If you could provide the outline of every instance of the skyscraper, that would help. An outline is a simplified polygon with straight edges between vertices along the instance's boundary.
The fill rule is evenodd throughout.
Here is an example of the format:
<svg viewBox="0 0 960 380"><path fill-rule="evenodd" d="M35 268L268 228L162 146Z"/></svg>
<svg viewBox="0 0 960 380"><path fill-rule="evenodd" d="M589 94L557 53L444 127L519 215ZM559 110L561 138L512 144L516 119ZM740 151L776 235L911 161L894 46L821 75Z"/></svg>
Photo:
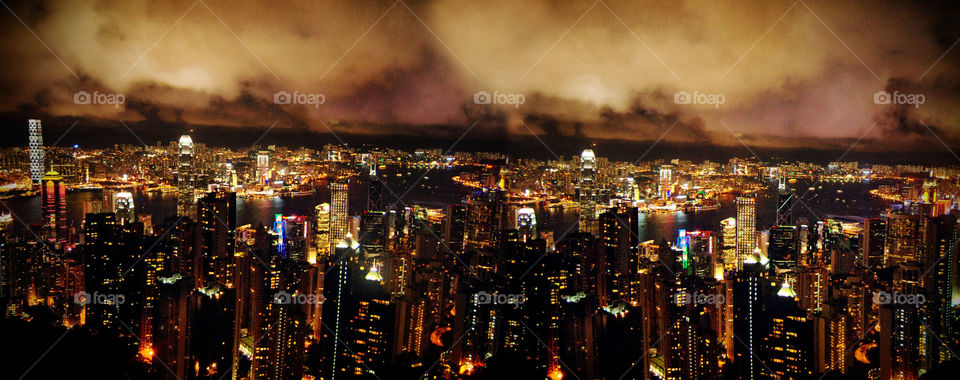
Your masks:
<svg viewBox="0 0 960 380"><path fill-rule="evenodd" d="M330 252L331 243L330 245L331 217L331 208L329 203L322 203L315 206L315 215L316 219L314 224L315 228L315 243L316 253L314 259L307 261L317 262L321 262Z"/></svg>
<svg viewBox="0 0 960 380"><path fill-rule="evenodd" d="M661 199L666 200L670 198L673 194L672 188L673 186L672 177L673 169L673 165L666 164L661 166L659 170L659 179L658 186L660 197Z"/></svg>
<svg viewBox="0 0 960 380"><path fill-rule="evenodd" d="M778 185L776 221L776 225L781 226L794 225L793 210L796 201L795 196L796 196L795 191L787 187L786 177L781 170L778 180Z"/></svg>
<svg viewBox="0 0 960 380"><path fill-rule="evenodd" d="M920 215L901 214L889 214L887 218L886 229L884 262L884 266L888 267L911 261L917 261L920 259L921 239L921 219Z"/></svg>
<svg viewBox="0 0 960 380"><path fill-rule="evenodd" d="M585 149L581 154L580 160L579 193L579 204L580 208L579 223L579 232L595 232L595 228L591 228L595 224L596 216L597 195L596 182L596 158L594 152L590 149Z"/></svg>
<svg viewBox="0 0 960 380"><path fill-rule="evenodd" d="M262 185L269 181L270 160L270 156L268 151L260 151L257 153L256 162L257 178L258 184Z"/></svg>
<svg viewBox="0 0 960 380"><path fill-rule="evenodd" d="M745 196L736 198L736 207L737 211L736 224L736 265L738 269L742 266L743 261L751 254L757 246L756 231L756 198Z"/></svg>
<svg viewBox="0 0 960 380"><path fill-rule="evenodd" d="M862 233L862 242L860 246L863 265L872 269L879 269L883 267L884 263L884 254L886 227L886 221L878 218L864 220L864 227Z"/></svg>
<svg viewBox="0 0 960 380"><path fill-rule="evenodd" d="M42 232L43 236L47 241L62 244L67 243L68 237L68 229L66 217L66 189L63 182L63 178L57 171L49 171L41 178L42 206L41 212L43 225Z"/></svg>
<svg viewBox="0 0 960 380"><path fill-rule="evenodd" d="M39 183L45 172L44 169L44 156L41 120L37 119L28 119L29 135L29 146L30 174L31 180L35 183Z"/></svg>
<svg viewBox="0 0 960 380"><path fill-rule="evenodd" d="M117 215L117 219L119 223L124 224L130 223L136 221L135 214L135 207L132 193L128 192L119 192L115 194L114 211Z"/></svg>
<svg viewBox="0 0 960 380"><path fill-rule="evenodd" d="M235 267L234 256L236 241L235 237L236 219L236 193L218 191L209 193L200 199L197 209L197 221L200 227L201 247L203 258L203 276L206 282L216 281L227 287L233 287L233 276Z"/></svg>
<svg viewBox="0 0 960 380"><path fill-rule="evenodd" d="M193 208L195 179L194 172L194 144L190 135L183 135L179 138L178 145L178 165L176 174L178 191L177 205L178 215L183 216L188 216Z"/></svg>
<svg viewBox="0 0 960 380"><path fill-rule="evenodd" d="M339 181L329 184L331 201L330 203L329 226L329 239L330 247L329 252L334 252L334 248L348 233L350 228L349 215L349 200L348 183Z"/></svg>
<svg viewBox="0 0 960 380"><path fill-rule="evenodd" d="M534 209L527 207L517 209L516 214L516 224L522 241L532 240L537 238L537 225L535 211Z"/></svg>

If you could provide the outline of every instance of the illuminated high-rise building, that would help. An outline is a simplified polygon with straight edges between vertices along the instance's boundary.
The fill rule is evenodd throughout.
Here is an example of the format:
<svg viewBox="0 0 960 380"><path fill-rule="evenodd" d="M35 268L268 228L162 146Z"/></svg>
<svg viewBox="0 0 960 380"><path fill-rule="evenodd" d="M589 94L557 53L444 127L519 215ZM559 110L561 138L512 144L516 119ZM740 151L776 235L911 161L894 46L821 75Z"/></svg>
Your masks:
<svg viewBox="0 0 960 380"><path fill-rule="evenodd" d="M29 137L29 148L30 174L31 180L35 183L40 183L42 177L44 176L45 158L43 147L43 141L41 120L37 119L28 119Z"/></svg>
<svg viewBox="0 0 960 380"><path fill-rule="evenodd" d="M262 185L267 183L270 179L270 153L267 151L257 151L256 162L257 178L258 184Z"/></svg>
<svg viewBox="0 0 960 380"><path fill-rule="evenodd" d="M884 265L884 257L886 226L886 221L879 218L865 219L862 234L862 241L860 245L862 262L863 266L872 269L881 269Z"/></svg>
<svg viewBox="0 0 960 380"><path fill-rule="evenodd" d="M579 205L580 209L579 222L579 231L596 233L595 228L597 214L597 201L596 164L596 157L592 149L586 149L581 153L580 160L580 169L578 186L579 190Z"/></svg>
<svg viewBox="0 0 960 380"><path fill-rule="evenodd" d="M364 211L360 216L360 224L358 233L361 253L367 258L382 256L387 239L386 213L382 211Z"/></svg>
<svg viewBox="0 0 960 380"><path fill-rule="evenodd" d="M331 208L329 203L322 203L315 206L315 215L316 219L314 225L315 229L314 234L315 241L314 243L316 251L314 259L307 261L319 262L327 257L330 252L330 234L331 224L330 220Z"/></svg>
<svg viewBox="0 0 960 380"><path fill-rule="evenodd" d="M736 198L736 252L737 268L741 267L744 260L757 248L756 225L757 212L756 203L756 198L752 197L743 196Z"/></svg>
<svg viewBox="0 0 960 380"><path fill-rule="evenodd" d="M376 167L372 164L370 164L368 176L368 185L367 210L378 211L382 211L384 208L383 200L384 192L384 185L377 174Z"/></svg>
<svg viewBox="0 0 960 380"><path fill-rule="evenodd" d="M68 243L68 227L66 217L66 207L67 201L66 192L66 188L63 182L63 178L57 171L48 171L41 179L41 191L42 203L41 207L42 223L42 235L47 241L62 244Z"/></svg>
<svg viewBox="0 0 960 380"><path fill-rule="evenodd" d="M115 194L114 211L117 215L118 222L122 224L132 223L136 221L135 211L135 207L132 193L128 192L119 192Z"/></svg>
<svg viewBox="0 0 960 380"><path fill-rule="evenodd" d="M721 253L725 271L733 271L737 269L738 265L736 245L736 218L730 217L721 221L720 226L720 239Z"/></svg>
<svg viewBox="0 0 960 380"><path fill-rule="evenodd" d="M487 190L470 195L467 201L467 215L464 239L466 248L496 247L499 242L499 236L502 226L502 200L503 192L496 190Z"/></svg>
<svg viewBox="0 0 960 380"><path fill-rule="evenodd" d="M924 224L925 246L924 268L928 268L929 274L921 279L928 296L925 306L928 315L926 319L927 331L939 337L954 337L956 333L953 326L954 314L954 309L952 305L952 297L958 238L957 217L953 215L944 215L926 219ZM930 369L935 365L949 361L952 357L950 349L935 339L928 339L925 368Z"/></svg>
<svg viewBox="0 0 960 380"><path fill-rule="evenodd" d="M799 235L797 227L788 225L779 225L771 228L769 234L769 239L768 256L772 263L779 268L784 269L791 268L797 265L799 253Z"/></svg>
<svg viewBox="0 0 960 380"><path fill-rule="evenodd" d="M922 246L921 223L921 216L908 214L891 214L887 215L886 230L884 264L885 267L897 266L902 263L920 260L920 251Z"/></svg>
<svg viewBox="0 0 960 380"><path fill-rule="evenodd" d="M659 177L658 186L660 198L666 200L670 198L673 194L673 165L666 164L661 166L659 170Z"/></svg>
<svg viewBox="0 0 960 380"><path fill-rule="evenodd" d="M791 189L787 186L787 181L782 169L781 168L778 180L777 202L776 221L776 225L781 226L793 225L794 223L793 211L796 201L796 195L795 190Z"/></svg>
<svg viewBox="0 0 960 380"><path fill-rule="evenodd" d="M447 207L446 218L444 224L444 233L443 238L454 254L459 254L463 252L465 235L467 222L467 208L462 205L451 205Z"/></svg>
<svg viewBox="0 0 960 380"><path fill-rule="evenodd" d="M235 235L236 223L236 193L220 191L208 193L200 199L197 208L197 220L199 224L203 265L203 271L202 275L206 282L215 281L226 287L233 288L235 266L234 255L236 243Z"/></svg>
<svg viewBox="0 0 960 380"><path fill-rule="evenodd" d="M183 216L189 216L193 210L195 181L194 165L194 156L195 152L193 140L189 135L182 135L178 141L178 162L176 174L177 180L177 207L178 215Z"/></svg>
<svg viewBox="0 0 960 380"><path fill-rule="evenodd" d="M323 323L328 327L323 329L320 340L324 365L320 372L326 379L349 378L370 374L376 375L376 371L383 369L389 362L395 315L395 308L390 302L390 293L385 289L380 262L366 259L360 251L360 243L348 234L336 244L334 255L328 258L329 272L325 277L323 313ZM342 342L350 342L348 348Z"/></svg>
<svg viewBox="0 0 960 380"><path fill-rule="evenodd" d="M737 378L750 380L759 378L763 365L759 358L761 343L764 336L762 298L765 294L766 280L762 277L765 269L757 255L750 254L744 261L740 262L741 269L735 272L732 279L733 311L734 362Z"/></svg>
<svg viewBox="0 0 960 380"><path fill-rule="evenodd" d="M766 314L765 319L769 321L769 331L763 339L761 344L762 350L761 357L766 366L761 370L762 378L779 379L791 379L812 378L815 365L813 352L814 344L814 321L808 317L806 311L797 304L797 295L786 280L774 296L767 297L762 301L765 307Z"/></svg>
<svg viewBox="0 0 960 380"><path fill-rule="evenodd" d="M537 238L537 224L535 212L534 208L524 207L516 210L516 224L520 238L523 241L531 240Z"/></svg>
<svg viewBox="0 0 960 380"><path fill-rule="evenodd" d="M350 231L349 208L349 201L348 182L333 182L329 184L331 203L330 201L329 232L330 252L334 252L334 246L340 242Z"/></svg>

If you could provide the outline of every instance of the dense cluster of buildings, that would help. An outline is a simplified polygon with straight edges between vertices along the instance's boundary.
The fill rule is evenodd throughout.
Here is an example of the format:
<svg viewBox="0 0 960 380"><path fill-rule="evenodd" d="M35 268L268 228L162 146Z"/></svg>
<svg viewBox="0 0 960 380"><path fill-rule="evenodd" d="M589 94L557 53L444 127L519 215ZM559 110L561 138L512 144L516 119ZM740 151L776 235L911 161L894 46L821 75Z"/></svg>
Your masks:
<svg viewBox="0 0 960 380"><path fill-rule="evenodd" d="M3 312L7 318L28 318L37 307L52 310L68 328L86 328L115 335L138 353L137 359L153 377L175 379L458 378L497 373L527 373L538 378L733 379L839 378L916 379L953 359L958 340L957 172L952 170L904 167L864 170L856 163L769 165L750 160L696 164L679 160L638 163L611 163L589 149L567 161L510 160L496 154L467 154L422 150L411 153L326 147L322 152L277 147L239 151L203 147L186 134L174 144L133 151L74 151L72 164L87 175L66 178L56 170L45 170L44 148L30 121L29 165L4 168L29 174L41 199L40 223L19 228L3 222L0 262ZM882 214L866 218L840 216L800 217L806 191L790 185L796 179L844 181L897 177L881 194L894 199ZM377 168L400 163L413 167L469 166L456 180L466 188L463 202L439 208L414 204L392 190ZM159 189L177 193L177 216L154 221L127 191L110 192L110 200L83 206L83 220L69 220L67 189L93 185ZM724 197L733 198L734 215L709 228L678 230L670 239L641 240L643 214L718 206ZM318 190L329 195L308 215L277 214L268 224L238 225L237 198ZM538 208L570 207L579 213L569 232L559 236L537 224ZM761 225L762 201L770 197L777 210L773 225Z"/></svg>

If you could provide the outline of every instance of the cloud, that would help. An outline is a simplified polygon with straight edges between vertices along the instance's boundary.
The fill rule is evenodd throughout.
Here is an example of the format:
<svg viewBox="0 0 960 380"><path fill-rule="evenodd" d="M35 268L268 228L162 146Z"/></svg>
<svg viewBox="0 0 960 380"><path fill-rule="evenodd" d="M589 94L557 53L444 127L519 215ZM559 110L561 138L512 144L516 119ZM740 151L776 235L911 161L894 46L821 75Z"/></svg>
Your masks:
<svg viewBox="0 0 960 380"><path fill-rule="evenodd" d="M205 1L139 2L107 1L16 4L11 7L43 43L8 13L0 29L7 38L0 42L0 86L0 111L203 125L268 126L275 122L325 132L328 127L350 132L425 134L461 130L479 119L482 133L509 135L545 134L644 141L658 140L739 145L737 137L773 147L863 138L878 145L897 136L915 136L920 142L927 125L950 144L957 140L960 118L955 111L960 102L960 51L946 53L960 36L957 4L917 4L909 1L844 4L822 1L745 2L551 1L434 1L343 1L271 3ZM903 85L926 95L928 102L918 109L874 105L874 92ZM123 108L78 106L71 99L78 90L124 93L129 102ZM482 91L525 94L527 101L519 108L472 104L473 92ZM674 104L672 97L677 90L724 95L726 102L720 107ZM327 102L319 107L273 104L276 91L324 94Z"/></svg>

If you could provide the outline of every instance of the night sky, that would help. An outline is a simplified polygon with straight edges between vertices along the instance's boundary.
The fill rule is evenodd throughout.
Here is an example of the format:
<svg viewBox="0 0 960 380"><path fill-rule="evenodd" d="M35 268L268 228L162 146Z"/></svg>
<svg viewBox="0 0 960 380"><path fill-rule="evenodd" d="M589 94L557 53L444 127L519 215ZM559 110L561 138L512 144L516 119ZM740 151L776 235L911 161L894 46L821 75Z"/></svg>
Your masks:
<svg viewBox="0 0 960 380"><path fill-rule="evenodd" d="M823 1L710 2L584 1L327 1L254 3L214 1L5 2L0 21L0 120L5 129L25 130L27 117L44 118L45 127L64 132L76 122L78 129L62 143L87 142L95 126L117 131L115 143L136 143L118 120L166 139L188 129L245 127L232 143L249 144L265 128L317 135L316 141L334 142L330 130L349 136L402 135L427 141L453 141L475 124L470 137L529 141L530 134L566 141L662 142L672 144L755 149L804 148L884 152L949 151L946 146L960 148L960 5L905 1L860 3ZM274 95L281 91L323 95L325 102L319 106L274 104ZM522 94L526 101L520 106L474 104L475 92ZM75 104L76 92L123 94L124 105ZM723 94L724 104L676 104L675 93ZM875 104L877 91L923 96L923 104Z"/></svg>

